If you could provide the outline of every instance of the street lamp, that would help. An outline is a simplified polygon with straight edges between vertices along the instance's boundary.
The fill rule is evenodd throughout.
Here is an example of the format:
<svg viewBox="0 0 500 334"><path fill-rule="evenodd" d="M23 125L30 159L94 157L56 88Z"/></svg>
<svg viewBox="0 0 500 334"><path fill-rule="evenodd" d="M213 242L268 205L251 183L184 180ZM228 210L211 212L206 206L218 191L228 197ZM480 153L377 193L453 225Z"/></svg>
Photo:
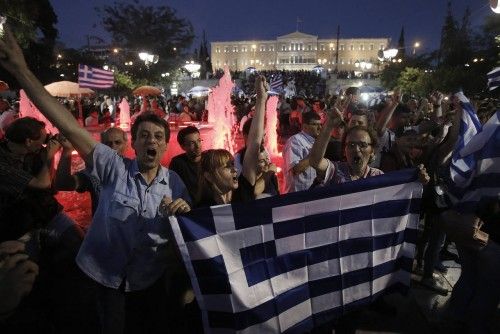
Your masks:
<svg viewBox="0 0 500 334"><path fill-rule="evenodd" d="M490 7L493 12L497 14L500 14L500 2L497 0L490 0Z"/></svg>
<svg viewBox="0 0 500 334"><path fill-rule="evenodd" d="M184 67L188 72L189 73L192 80L192 85L194 88L194 80L195 76L199 76L199 71L201 67L201 65L192 61L186 61L186 63L184 66Z"/></svg>
<svg viewBox="0 0 500 334"><path fill-rule="evenodd" d="M414 43L413 48L413 55L417 54L416 53L416 49L420 47L420 41L419 43L418 41Z"/></svg>
<svg viewBox="0 0 500 334"><path fill-rule="evenodd" d="M152 64L156 64L158 62L159 58L159 56L158 55L150 54L147 52L140 52L138 55L140 60L144 61L145 65L148 66L152 63Z"/></svg>

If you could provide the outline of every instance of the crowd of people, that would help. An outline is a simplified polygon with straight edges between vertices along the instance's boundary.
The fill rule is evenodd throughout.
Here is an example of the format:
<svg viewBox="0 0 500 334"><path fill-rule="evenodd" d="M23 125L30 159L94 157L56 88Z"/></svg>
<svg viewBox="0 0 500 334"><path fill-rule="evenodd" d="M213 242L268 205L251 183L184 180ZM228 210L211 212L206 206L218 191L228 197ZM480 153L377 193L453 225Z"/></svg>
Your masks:
<svg viewBox="0 0 500 334"><path fill-rule="evenodd" d="M359 104L359 91L355 88L347 89L344 95L330 96L318 91L317 77L312 85L308 73L295 72L295 86L305 90L290 100L280 95L277 111L280 122L278 131L283 145L283 187L279 186L278 169L263 146L266 105L269 88L265 75L252 76L253 99L233 97L233 105L242 107L241 130L245 145L235 156L225 149L204 149L200 131L192 125L179 131L176 139L184 153L173 158L168 168L160 163L170 141L170 127L165 117L175 113L180 121L203 120L206 115L203 101L183 99L134 101L130 143L135 153L135 159L123 157L129 134L117 127L109 127L97 142L65 106L50 96L26 65L22 52L9 30L0 42L0 64L14 76L40 111L60 132L55 136L47 132L44 123L29 117L4 119L4 114L18 111L19 107L0 104L4 138L0 143L0 328L6 332L19 332L19 328L51 332L95 332L112 333L201 332L200 313L168 227L167 217L207 206L253 201L260 198L298 191L359 180L406 168L414 168L425 189L421 215L425 228L418 243L415 270L423 272L421 284L444 296L450 292L433 278L434 270L445 271L439 259L449 241L456 241L464 273L451 298L451 314L472 332L485 332L500 299L498 264L500 258L499 201L483 203L482 210L466 219L482 222L490 237L476 250L452 237L448 240L442 223L464 219L442 195L451 154L458 137L462 107L458 98L437 92L424 99L407 98L398 89L380 105L367 109ZM56 191L90 191L92 198L92 222L86 233L68 217L54 196ZM111 120L119 111L107 96L100 100L89 100L84 103L85 125L89 128ZM494 99L477 104L478 117L484 122L499 106ZM74 149L85 162L85 169L71 175L71 157ZM55 173L51 168L57 151L62 151Z"/></svg>

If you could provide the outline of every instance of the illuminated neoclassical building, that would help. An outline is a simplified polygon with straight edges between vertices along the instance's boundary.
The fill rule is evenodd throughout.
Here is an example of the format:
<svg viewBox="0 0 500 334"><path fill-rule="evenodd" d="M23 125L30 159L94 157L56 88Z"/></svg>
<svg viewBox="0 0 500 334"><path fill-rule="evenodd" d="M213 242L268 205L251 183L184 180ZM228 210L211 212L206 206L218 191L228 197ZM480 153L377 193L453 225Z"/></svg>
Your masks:
<svg viewBox="0 0 500 334"><path fill-rule="evenodd" d="M297 31L292 33L278 37L274 40L258 40L215 42L211 42L211 59L214 70L222 68L227 64L231 70L242 71L249 67L254 67L258 70L312 70L315 66L320 65L329 70L347 71L364 69L374 71L378 70L378 60L377 55L378 51L387 47L390 42L389 38L371 38L339 39L337 59L337 42L336 38L328 39L320 39L316 36Z"/></svg>

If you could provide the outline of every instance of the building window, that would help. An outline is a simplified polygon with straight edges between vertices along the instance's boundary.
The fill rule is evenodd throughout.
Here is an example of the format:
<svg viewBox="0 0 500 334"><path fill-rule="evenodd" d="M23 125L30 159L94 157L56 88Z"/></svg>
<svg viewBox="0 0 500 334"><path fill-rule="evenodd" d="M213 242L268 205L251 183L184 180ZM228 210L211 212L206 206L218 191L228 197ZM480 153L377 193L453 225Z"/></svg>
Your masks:
<svg viewBox="0 0 500 334"><path fill-rule="evenodd" d="M325 45L324 44L320 44L320 51L325 51Z"/></svg>
<svg viewBox="0 0 500 334"><path fill-rule="evenodd" d="M250 61L251 66L252 65L254 64L254 60L252 58Z"/></svg>
<svg viewBox="0 0 500 334"><path fill-rule="evenodd" d="M220 53L220 48L218 47L216 47L216 53Z"/></svg>
<svg viewBox="0 0 500 334"><path fill-rule="evenodd" d="M216 62L216 66L219 67L220 66L220 62L218 59Z"/></svg>
<svg viewBox="0 0 500 334"><path fill-rule="evenodd" d="M378 50L384 50L384 44L380 44L380 49Z"/></svg>
<svg viewBox="0 0 500 334"><path fill-rule="evenodd" d="M265 45L261 45L260 47L260 51L262 52L265 51Z"/></svg>
<svg viewBox="0 0 500 334"><path fill-rule="evenodd" d="M372 44L370 44L370 50L374 50L374 45Z"/></svg>
<svg viewBox="0 0 500 334"><path fill-rule="evenodd" d="M274 51L274 47L275 46L272 45L268 46L268 51Z"/></svg>
<svg viewBox="0 0 500 334"><path fill-rule="evenodd" d="M237 46L233 46L233 52L238 52L238 47Z"/></svg>
<svg viewBox="0 0 500 334"><path fill-rule="evenodd" d="M286 45L282 45L282 51L286 51Z"/></svg>
<svg viewBox="0 0 500 334"><path fill-rule="evenodd" d="M229 52L229 47L225 46L227 47L224 47L224 52L227 53Z"/></svg>
<svg viewBox="0 0 500 334"><path fill-rule="evenodd" d="M353 64L353 59L349 59L348 64Z"/></svg>
<svg viewBox="0 0 500 334"><path fill-rule="evenodd" d="M308 51L312 51L312 46L310 43L307 48Z"/></svg>
<svg viewBox="0 0 500 334"><path fill-rule="evenodd" d="M341 44L340 46L340 50L343 51L345 51L345 45Z"/></svg>
<svg viewBox="0 0 500 334"><path fill-rule="evenodd" d="M350 50L353 51L354 50L354 46L352 43L350 46Z"/></svg>
<svg viewBox="0 0 500 334"><path fill-rule="evenodd" d="M364 45L362 44L359 45L359 50L362 51L364 51Z"/></svg>
<svg viewBox="0 0 500 334"><path fill-rule="evenodd" d="M344 59L340 59L340 62L343 66L345 64Z"/></svg>
<svg viewBox="0 0 500 334"><path fill-rule="evenodd" d="M247 52L247 46L242 46L242 52Z"/></svg>

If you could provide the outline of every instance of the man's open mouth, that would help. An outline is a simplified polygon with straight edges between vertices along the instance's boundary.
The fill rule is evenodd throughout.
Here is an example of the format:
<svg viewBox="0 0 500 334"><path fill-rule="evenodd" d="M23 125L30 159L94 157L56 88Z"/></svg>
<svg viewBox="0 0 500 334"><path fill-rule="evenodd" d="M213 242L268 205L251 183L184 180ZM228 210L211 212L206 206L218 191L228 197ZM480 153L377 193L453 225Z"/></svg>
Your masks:
<svg viewBox="0 0 500 334"><path fill-rule="evenodd" d="M157 151L154 149L148 149L146 152L147 156L152 158L156 157Z"/></svg>

